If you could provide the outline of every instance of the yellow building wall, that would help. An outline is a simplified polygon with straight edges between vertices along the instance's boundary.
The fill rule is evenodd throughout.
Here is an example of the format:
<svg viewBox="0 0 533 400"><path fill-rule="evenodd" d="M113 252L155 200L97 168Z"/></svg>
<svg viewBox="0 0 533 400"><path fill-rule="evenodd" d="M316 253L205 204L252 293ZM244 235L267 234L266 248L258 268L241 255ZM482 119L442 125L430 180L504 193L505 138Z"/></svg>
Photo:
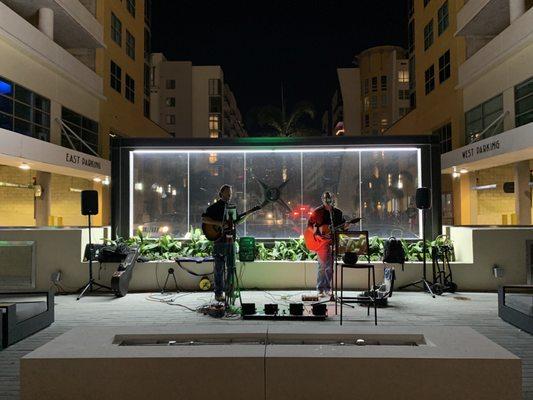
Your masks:
<svg viewBox="0 0 533 400"><path fill-rule="evenodd" d="M34 211L34 190L28 189L5 187L0 186L0 226L35 226ZM17 168L0 165L0 182L5 182L13 184L21 184L25 185L32 184L33 180L34 172L21 170Z"/></svg>
<svg viewBox="0 0 533 400"><path fill-rule="evenodd" d="M514 165L510 165L476 171L477 185L482 185L497 184L497 188L493 190L486 190L476 191L477 199L477 225L505 225L512 224L515 212L515 195L512 193L504 193L502 187L505 182L514 182Z"/></svg>
<svg viewBox="0 0 533 400"><path fill-rule="evenodd" d="M448 0L449 14L449 26L442 35L438 37L438 27L437 12L443 1L432 1L424 8L423 1L415 1L415 50L416 108L399 120L387 130L384 134L429 134L449 122L452 122L452 149L464 146L464 119L462 91L454 89L458 82L458 67L465 61L465 42L463 38L453 36L457 25L457 13L463 4L463 0ZM451 76L443 84L439 83L439 57L450 49L451 69ZM435 89L426 96L425 92L425 72L433 63L435 70ZM433 18L434 42L426 52L424 48L424 28Z"/></svg>

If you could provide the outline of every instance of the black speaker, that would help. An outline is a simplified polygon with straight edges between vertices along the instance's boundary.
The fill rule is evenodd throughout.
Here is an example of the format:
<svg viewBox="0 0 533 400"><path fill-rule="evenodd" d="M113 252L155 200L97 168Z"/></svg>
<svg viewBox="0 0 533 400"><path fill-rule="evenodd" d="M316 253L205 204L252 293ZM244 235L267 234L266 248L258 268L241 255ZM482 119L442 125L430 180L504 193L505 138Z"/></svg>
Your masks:
<svg viewBox="0 0 533 400"><path fill-rule="evenodd" d="M98 192L94 190L85 190L81 192L81 215L97 215L99 211L98 206Z"/></svg>
<svg viewBox="0 0 533 400"><path fill-rule="evenodd" d="M416 189L416 207L419 209L430 209L431 207L431 191L429 188L425 187L421 187Z"/></svg>

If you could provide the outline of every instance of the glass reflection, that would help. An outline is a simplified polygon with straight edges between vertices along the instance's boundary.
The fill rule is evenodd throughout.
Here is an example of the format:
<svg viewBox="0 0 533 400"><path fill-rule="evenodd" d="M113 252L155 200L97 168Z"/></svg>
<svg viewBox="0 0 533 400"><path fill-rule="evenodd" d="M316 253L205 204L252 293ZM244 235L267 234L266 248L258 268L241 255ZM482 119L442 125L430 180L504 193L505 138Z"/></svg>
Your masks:
<svg viewBox="0 0 533 400"><path fill-rule="evenodd" d="M200 228L203 211L218 198L218 188L225 183L233 186L233 203L237 204L238 212L242 212L264 202L268 188L280 188L279 201L267 204L263 209L250 216L238 229L238 234L260 238L297 238L303 234L309 215L315 207L320 206L320 195L326 190L336 193L338 206L348 218L362 216L363 220L357 228L368 230L370 234L385 237L392 235L407 238L417 238L419 234L418 212L414 204L415 191L418 184L418 150L397 151L388 149L383 151L344 151L310 152L302 151L257 153L244 151L211 153L204 152L134 153L133 166L133 212L132 234L139 228L146 234L155 237L167 234L177 237L184 237L190 228Z"/></svg>

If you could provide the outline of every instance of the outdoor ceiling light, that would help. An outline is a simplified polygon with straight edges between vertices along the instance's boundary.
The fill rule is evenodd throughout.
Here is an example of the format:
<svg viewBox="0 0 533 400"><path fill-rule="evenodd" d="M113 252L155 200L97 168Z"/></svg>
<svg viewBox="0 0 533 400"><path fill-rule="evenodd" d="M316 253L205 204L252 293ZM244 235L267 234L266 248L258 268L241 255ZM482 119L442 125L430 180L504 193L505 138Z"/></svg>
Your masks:
<svg viewBox="0 0 533 400"><path fill-rule="evenodd" d="M17 167L23 170L30 170L31 168L28 164L24 163L22 163Z"/></svg>
<svg viewBox="0 0 533 400"><path fill-rule="evenodd" d="M106 186L110 184L110 180L109 177L106 176L104 180L102 182L103 185L107 185Z"/></svg>
<svg viewBox="0 0 533 400"><path fill-rule="evenodd" d="M497 188L497 184L487 184L489 185L485 185L475 186L472 188L475 190L488 190L495 189Z"/></svg>
<svg viewBox="0 0 533 400"><path fill-rule="evenodd" d="M467 169L463 168L461 170L460 168L460 173L463 174L465 174L469 172Z"/></svg>
<svg viewBox="0 0 533 400"><path fill-rule="evenodd" d="M459 172L455 171L452 173L452 177L455 178L459 178L461 174Z"/></svg>
<svg viewBox="0 0 533 400"><path fill-rule="evenodd" d="M135 190L140 191L144 190L143 189L143 183L141 182L136 182L134 186Z"/></svg>
<svg viewBox="0 0 533 400"><path fill-rule="evenodd" d="M94 182L99 183L102 181L101 178L98 177L94 177L93 180Z"/></svg>

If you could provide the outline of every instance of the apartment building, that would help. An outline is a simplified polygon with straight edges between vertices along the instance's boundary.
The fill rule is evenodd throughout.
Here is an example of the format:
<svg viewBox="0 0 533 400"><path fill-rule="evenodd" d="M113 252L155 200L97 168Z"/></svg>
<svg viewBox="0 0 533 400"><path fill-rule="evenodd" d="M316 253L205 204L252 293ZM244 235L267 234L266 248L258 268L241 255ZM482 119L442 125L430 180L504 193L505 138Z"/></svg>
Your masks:
<svg viewBox="0 0 533 400"><path fill-rule="evenodd" d="M104 29L93 13L79 1L64 2L49 0L37 2L7 0L0 2L0 115L0 226L83 225L86 221L80 214L80 190L97 188L102 193L102 183L109 184L110 164L100 153L101 112L100 104L104 99L104 81L95 70L95 53L105 48ZM102 224L102 214L93 219L96 224Z"/></svg>
<svg viewBox="0 0 533 400"><path fill-rule="evenodd" d="M389 126L402 117L409 111L409 100L408 93L409 83L408 62L403 48L395 46L377 46L364 51L355 57L357 67L337 69L339 88L333 97L331 110L332 120L331 134L356 135L381 135ZM343 110L340 114L338 110Z"/></svg>
<svg viewBox="0 0 533 400"><path fill-rule="evenodd" d="M455 205L457 221L462 224L481 225L532 225L531 199L533 160L533 3L527 0L490 1L470 0L458 10L456 36L465 40L465 60L459 65L457 86L463 95L461 115L464 122L464 128L455 140L463 146L442 155L442 171L453 177L454 200L459 199Z"/></svg>
<svg viewBox="0 0 533 400"><path fill-rule="evenodd" d="M235 137L246 136L243 126L242 117L238 108L235 98L228 85L224 83L224 75L220 66L193 66L191 61L168 61L162 53L151 54L150 90L151 108L150 116L153 120L165 128L173 137Z"/></svg>

